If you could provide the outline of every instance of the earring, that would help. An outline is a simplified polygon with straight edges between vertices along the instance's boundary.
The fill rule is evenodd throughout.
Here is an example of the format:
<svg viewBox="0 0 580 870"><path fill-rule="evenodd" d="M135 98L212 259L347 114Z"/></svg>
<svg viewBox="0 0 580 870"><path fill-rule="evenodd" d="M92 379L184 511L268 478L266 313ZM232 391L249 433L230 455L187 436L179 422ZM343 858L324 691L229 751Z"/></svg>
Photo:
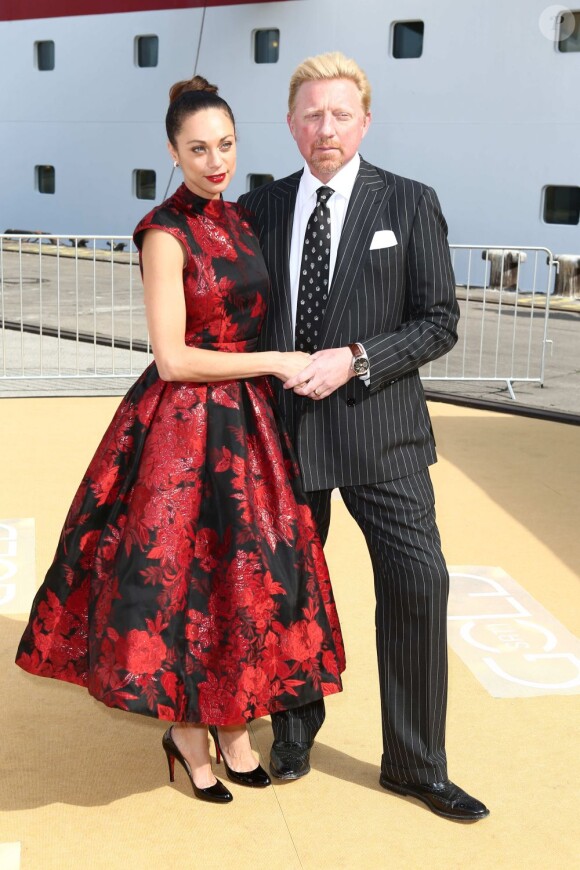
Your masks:
<svg viewBox="0 0 580 870"><path fill-rule="evenodd" d="M173 164L174 168L178 168L179 166L179 164L177 160L174 160Z"/></svg>

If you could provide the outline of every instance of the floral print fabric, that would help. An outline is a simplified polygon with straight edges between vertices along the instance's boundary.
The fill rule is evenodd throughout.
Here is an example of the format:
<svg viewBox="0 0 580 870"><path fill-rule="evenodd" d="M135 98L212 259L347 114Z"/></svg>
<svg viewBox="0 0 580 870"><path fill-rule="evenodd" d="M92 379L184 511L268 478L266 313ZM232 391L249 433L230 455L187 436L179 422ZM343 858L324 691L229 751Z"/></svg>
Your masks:
<svg viewBox="0 0 580 870"><path fill-rule="evenodd" d="M106 705L174 721L233 724L309 702L341 690L340 674L345 666L340 628L322 549L301 485L297 466L266 377L203 384L162 381L153 362L123 399L89 466L67 516L53 563L35 599L16 661L27 672L80 684ZM140 247L144 230L154 227L175 235L188 257L184 272L187 345L234 352L253 350L266 305L267 277L257 241L238 205L199 199L183 186L139 224L134 237Z"/></svg>

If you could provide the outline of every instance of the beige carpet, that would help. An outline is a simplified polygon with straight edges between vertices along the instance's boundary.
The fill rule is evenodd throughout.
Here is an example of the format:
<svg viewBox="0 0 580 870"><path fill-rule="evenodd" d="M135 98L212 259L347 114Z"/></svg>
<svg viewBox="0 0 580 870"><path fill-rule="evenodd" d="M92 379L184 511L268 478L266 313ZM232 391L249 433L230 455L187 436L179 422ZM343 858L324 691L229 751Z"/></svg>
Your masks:
<svg viewBox="0 0 580 870"><path fill-rule="evenodd" d="M327 551L347 644L348 665L344 693L329 700L327 720L312 757L314 772L303 780L256 792L233 786L234 804L223 808L196 802L181 768L170 786L160 743L162 723L104 708L79 688L26 675L12 664L23 620L0 616L2 772L0 780L0 845L20 843L22 870L133 870L137 868L229 868L241 870L360 868L485 870L531 868L572 868L580 865L577 848L578 764L577 734L578 696L496 700L490 697L462 662L451 654L448 744L451 777L489 804L493 815L477 825L461 825L440 819L415 802L385 793L379 786L380 730L374 642L372 578L364 541L340 502L335 502ZM579 630L580 492L580 428L434 404L431 408L441 458L434 471L440 525L449 564L501 566L572 632ZM117 399L4 399L0 404L0 448L3 459L0 518L35 517L37 524L37 573L40 580L51 558L68 504ZM267 720L253 724L254 743L266 760L271 732ZM14 870L9 846L0 850L0 870Z"/></svg>

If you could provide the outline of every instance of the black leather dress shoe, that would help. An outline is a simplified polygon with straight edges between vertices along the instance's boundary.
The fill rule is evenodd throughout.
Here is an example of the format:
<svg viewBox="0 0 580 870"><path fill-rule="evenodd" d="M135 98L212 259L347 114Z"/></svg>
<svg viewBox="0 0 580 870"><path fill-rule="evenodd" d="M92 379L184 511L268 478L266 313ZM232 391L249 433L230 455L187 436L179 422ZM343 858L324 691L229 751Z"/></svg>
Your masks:
<svg viewBox="0 0 580 870"><path fill-rule="evenodd" d="M485 818L490 812L485 805L473 797L449 780L427 784L391 781L381 772L380 779L380 785L387 790L398 794L417 798L427 805L432 812L443 817L459 821L475 821Z"/></svg>
<svg viewBox="0 0 580 870"><path fill-rule="evenodd" d="M311 744L300 742L289 742L275 741L272 746L270 756L270 772L275 778L285 780L295 780L309 773L310 769L309 760L310 756Z"/></svg>

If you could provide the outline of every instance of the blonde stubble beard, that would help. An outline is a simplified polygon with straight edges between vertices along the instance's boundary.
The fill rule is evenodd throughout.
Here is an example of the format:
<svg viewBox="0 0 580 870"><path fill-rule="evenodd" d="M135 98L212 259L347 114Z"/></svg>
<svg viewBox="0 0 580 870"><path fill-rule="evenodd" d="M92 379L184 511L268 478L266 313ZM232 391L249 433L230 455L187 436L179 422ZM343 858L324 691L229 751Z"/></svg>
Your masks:
<svg viewBox="0 0 580 870"><path fill-rule="evenodd" d="M315 154L311 157L310 164L320 175L334 175L341 169L344 164L344 156L342 150L339 150L339 156L335 157L319 157ZM315 148L327 144L329 143L316 143Z"/></svg>

